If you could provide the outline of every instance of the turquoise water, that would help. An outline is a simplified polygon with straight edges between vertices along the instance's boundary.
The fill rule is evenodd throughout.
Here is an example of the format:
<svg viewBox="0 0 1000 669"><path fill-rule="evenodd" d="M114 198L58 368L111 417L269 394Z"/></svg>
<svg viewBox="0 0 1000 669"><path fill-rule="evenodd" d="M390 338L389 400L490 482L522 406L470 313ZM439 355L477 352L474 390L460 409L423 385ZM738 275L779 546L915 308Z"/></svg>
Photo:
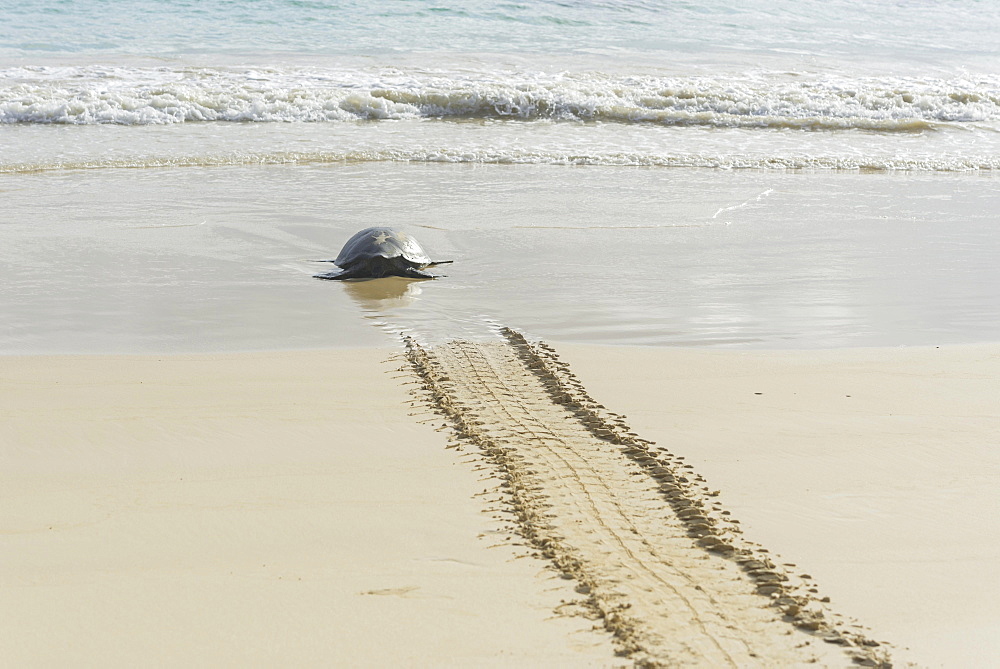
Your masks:
<svg viewBox="0 0 1000 669"><path fill-rule="evenodd" d="M0 351L226 349L329 345L364 339L358 313L392 317L417 329L448 322L463 330L499 320L554 338L620 343L752 346L823 346L982 341L1000 337L995 271L1000 125L1000 4L967 0L944 2L656 2L648 0L482 2L187 1L0 1L0 234L3 238ZM457 259L450 284L409 288L382 303L338 286L309 282L309 257L330 257L357 228L375 223L417 228L427 245ZM327 328L314 314L329 308L339 327ZM914 280L912 267L925 267L927 279Z"/></svg>
<svg viewBox="0 0 1000 669"><path fill-rule="evenodd" d="M737 65L766 55L796 63L802 56L829 60L824 66L836 69L838 61L892 64L897 68L959 69L992 62L996 57L1000 10L994 3L965 0L938 2L864 2L856 0L810 1L797 0L680 2L645 0L532 0L528 2L401 0L377 3L359 1L287 0L194 1L182 2L88 0L4 2L4 20L0 26L0 55L11 58L68 54L154 56L176 56L190 54L286 54L363 55L381 59L391 54L435 53L597 55L623 61L638 58L666 66L706 60Z"/></svg>

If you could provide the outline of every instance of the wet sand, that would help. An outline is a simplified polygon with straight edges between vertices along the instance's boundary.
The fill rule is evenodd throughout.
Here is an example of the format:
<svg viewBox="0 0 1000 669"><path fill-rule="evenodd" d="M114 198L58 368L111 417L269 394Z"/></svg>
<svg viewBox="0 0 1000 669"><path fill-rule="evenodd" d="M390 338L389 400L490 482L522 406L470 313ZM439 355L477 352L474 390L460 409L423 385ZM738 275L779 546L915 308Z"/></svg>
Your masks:
<svg viewBox="0 0 1000 669"><path fill-rule="evenodd" d="M332 165L244 166L207 169L73 170L49 174L0 176L5 210L0 254L0 354L194 353L393 346L398 340L369 326L374 322L443 340L486 336L493 321L552 340L588 344L758 348L835 348L849 346L934 345L1000 341L1000 264L995 212L1000 210L1000 178L990 175L758 170L678 170L530 165L473 165L346 162ZM309 278L331 267L311 260L335 257L347 239L362 228L389 223L414 236L435 260L455 260L442 270L448 281L336 285ZM131 206L106 206L109 191Z"/></svg>
<svg viewBox="0 0 1000 669"><path fill-rule="evenodd" d="M5 491L0 657L8 665L123 666L153 660L165 666L242 662L318 665L615 666L630 651L634 660L758 643L766 659L798 651L780 648L770 630L738 641L726 621L742 633L772 629L803 636L820 660L864 648L859 638L888 642L898 665L991 666L999 658L1000 588L992 567L1000 556L996 495L1000 353L996 346L778 353L556 346L588 395L608 408L592 416L574 409L573 420L586 428L572 452L590 460L584 491L596 482L622 481L600 505L617 507L637 531L653 599L628 601L632 592L607 585L618 577L569 527L588 518L577 494L551 486L562 478L533 467L552 527L538 526L529 538L513 513L510 472L451 430L436 430L454 419L432 412L435 406L398 349L181 356L4 357L0 384ZM594 604L656 606L659 573L649 560L668 548L692 551L692 565L717 560L719 568L689 574L723 609L698 609L703 623L684 648L685 628L633 627L631 635L616 634L614 610L595 611ZM613 443L595 421L621 412L640 440L655 441L657 464L626 444ZM825 636L839 630L851 644L822 643L782 596L825 610ZM643 499L654 482L660 495L668 473L691 472L690 485L671 497ZM774 568L748 569L735 549L775 554ZM704 523L683 510L684 499L705 502ZM539 549L537 529L572 551ZM543 417L566 404L540 395ZM513 457L540 440L515 438ZM791 577L774 593L768 573ZM567 570L567 555L578 560L580 571ZM518 393L500 402L505 416Z"/></svg>

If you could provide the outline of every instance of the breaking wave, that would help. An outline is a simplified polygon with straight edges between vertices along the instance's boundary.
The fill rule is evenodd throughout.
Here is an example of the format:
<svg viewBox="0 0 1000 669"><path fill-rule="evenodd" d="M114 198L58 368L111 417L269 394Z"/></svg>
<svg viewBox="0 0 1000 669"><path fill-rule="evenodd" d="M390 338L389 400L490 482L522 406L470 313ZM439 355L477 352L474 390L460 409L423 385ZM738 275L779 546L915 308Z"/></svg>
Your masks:
<svg viewBox="0 0 1000 669"><path fill-rule="evenodd" d="M104 68L94 66L59 68L12 68L0 71L0 122L10 124L106 124L139 125L202 122L338 122L413 119L466 119L635 123L686 126L918 132L943 126L1000 122L1000 77L954 79L799 77L783 74L718 77L633 77L598 74L541 74L498 72L247 70L188 68Z"/></svg>

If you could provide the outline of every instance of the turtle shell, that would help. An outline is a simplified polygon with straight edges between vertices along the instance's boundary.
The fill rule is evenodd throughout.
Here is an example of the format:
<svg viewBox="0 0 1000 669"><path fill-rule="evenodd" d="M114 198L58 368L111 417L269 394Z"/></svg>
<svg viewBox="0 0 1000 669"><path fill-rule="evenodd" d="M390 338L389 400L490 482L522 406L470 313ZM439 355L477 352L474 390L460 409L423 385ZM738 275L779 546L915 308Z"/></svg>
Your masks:
<svg viewBox="0 0 1000 669"><path fill-rule="evenodd" d="M397 230L387 227L372 227L360 231L349 239L334 262L341 267L355 263L360 260L376 257L392 258L401 257L417 266L429 265L432 261L419 244L411 237Z"/></svg>

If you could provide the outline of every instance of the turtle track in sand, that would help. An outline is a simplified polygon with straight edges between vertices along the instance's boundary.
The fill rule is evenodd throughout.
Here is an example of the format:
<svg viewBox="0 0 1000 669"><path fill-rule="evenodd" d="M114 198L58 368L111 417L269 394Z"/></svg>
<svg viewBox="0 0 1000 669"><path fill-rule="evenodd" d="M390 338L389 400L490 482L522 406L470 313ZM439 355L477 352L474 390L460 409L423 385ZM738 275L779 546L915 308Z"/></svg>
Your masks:
<svg viewBox="0 0 1000 669"><path fill-rule="evenodd" d="M585 607L614 635L619 652L641 666L765 667L816 664L823 666L890 666L887 648L868 639L860 626L845 621L828 609L806 576L793 576L763 549L742 539L738 523L714 500L714 495L683 461L630 431L623 419L596 403L548 345L528 342L519 332L503 328L504 341L486 343L457 341L426 347L405 336L406 356L423 385L422 399L433 410L447 417L457 442L477 450L501 478L502 504L514 517L519 534L564 577L575 579Z"/></svg>

